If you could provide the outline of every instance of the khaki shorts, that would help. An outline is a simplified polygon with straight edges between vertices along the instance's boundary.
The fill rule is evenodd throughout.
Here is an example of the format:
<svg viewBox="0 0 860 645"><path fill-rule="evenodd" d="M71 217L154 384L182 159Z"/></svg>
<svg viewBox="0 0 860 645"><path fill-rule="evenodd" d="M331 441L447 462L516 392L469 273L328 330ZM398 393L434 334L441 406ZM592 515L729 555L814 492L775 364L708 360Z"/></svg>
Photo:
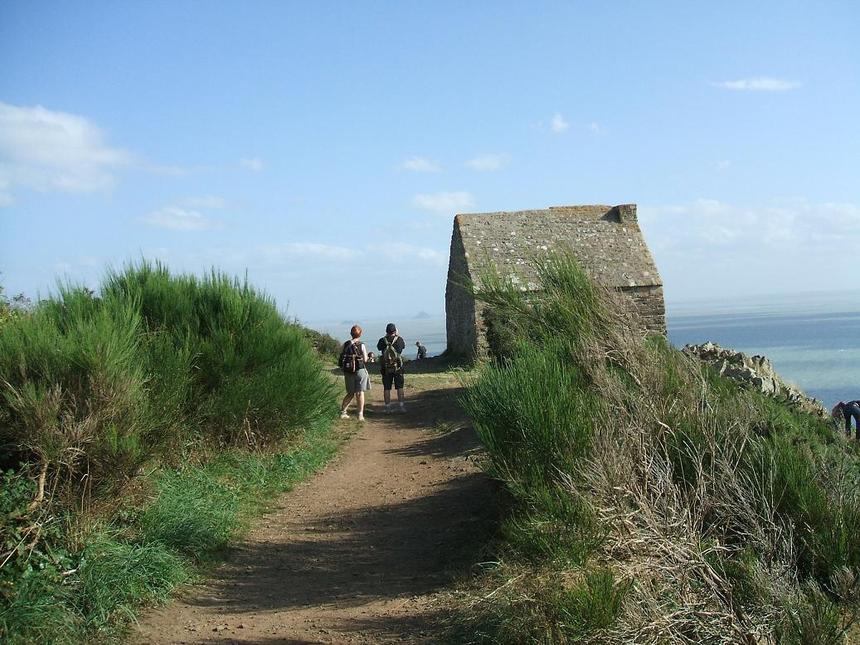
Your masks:
<svg viewBox="0 0 860 645"><path fill-rule="evenodd" d="M344 381L347 394L354 394L358 392L366 391L371 389L371 384L368 372L366 368L361 368L354 374L344 374Z"/></svg>

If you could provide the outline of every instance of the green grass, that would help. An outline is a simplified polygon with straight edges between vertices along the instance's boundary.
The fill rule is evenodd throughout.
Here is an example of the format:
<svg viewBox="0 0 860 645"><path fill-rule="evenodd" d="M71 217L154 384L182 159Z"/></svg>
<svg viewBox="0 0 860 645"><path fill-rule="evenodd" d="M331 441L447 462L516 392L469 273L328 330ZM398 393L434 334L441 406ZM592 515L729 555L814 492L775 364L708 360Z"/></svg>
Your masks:
<svg viewBox="0 0 860 645"><path fill-rule="evenodd" d="M328 435L337 412L336 389L309 337L324 341L281 315L272 300L246 283L214 271L206 276L173 275L161 264L142 262L108 274L98 291L61 283L55 295L32 306L10 306L0 294L0 557L0 642L71 642L111 636L131 617L139 604L158 600L193 572L196 565L212 561L272 497L317 468L335 449Z"/></svg>
<svg viewBox="0 0 860 645"><path fill-rule="evenodd" d="M64 556L61 567L55 566L46 552L37 553L33 565L10 581L0 568L0 581L10 582L0 589L0 640L14 644L69 642L118 638L141 606L166 600L172 590L218 559L226 545L249 527L251 520L266 511L271 500L323 466L337 450L338 443L327 426L320 425L310 430L299 445L283 452L251 453L235 450L223 452L207 463L159 470L150 475L155 496L137 505L124 505L111 519L88 527L80 548ZM74 572L63 577L61 569Z"/></svg>
<svg viewBox="0 0 860 645"><path fill-rule="evenodd" d="M508 489L513 503L503 525L498 570L488 577L480 597L462 619L484 640L504 642L581 642L620 643L657 638L665 642L741 642L750 632L784 642L837 643L857 612L860 571L860 449L846 443L826 420L814 417L773 398L743 388L681 354L660 337L643 337L616 294L593 285L570 255L551 256L538 268L544 291L526 294L492 274L483 277L475 295L489 306L490 342L493 358L468 385L463 401L487 450L491 471ZM488 592L502 577L504 593Z"/></svg>

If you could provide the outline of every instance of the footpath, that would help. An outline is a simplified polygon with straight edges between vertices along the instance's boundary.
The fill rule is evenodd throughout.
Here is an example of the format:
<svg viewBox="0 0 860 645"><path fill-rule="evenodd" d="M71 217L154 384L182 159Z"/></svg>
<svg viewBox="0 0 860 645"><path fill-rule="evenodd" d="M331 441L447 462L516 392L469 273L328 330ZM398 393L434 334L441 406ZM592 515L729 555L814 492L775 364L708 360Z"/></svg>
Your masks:
<svg viewBox="0 0 860 645"><path fill-rule="evenodd" d="M227 643L252 644L438 642L450 613L451 596L445 592L481 558L481 551L495 526L497 504L493 483L478 469L478 442L455 401L459 392L456 378L444 373L407 376L407 412L382 415L382 390L378 375L373 378L366 421L339 420L339 432L355 433L326 469L284 496L205 582L188 588L175 602L143 615L130 643Z"/></svg>

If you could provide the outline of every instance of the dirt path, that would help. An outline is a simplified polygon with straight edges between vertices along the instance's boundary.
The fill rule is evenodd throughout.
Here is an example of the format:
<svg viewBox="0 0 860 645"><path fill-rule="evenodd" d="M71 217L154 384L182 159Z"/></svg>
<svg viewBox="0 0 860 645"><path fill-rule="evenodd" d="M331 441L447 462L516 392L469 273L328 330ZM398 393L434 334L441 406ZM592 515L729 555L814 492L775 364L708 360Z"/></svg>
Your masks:
<svg viewBox="0 0 860 645"><path fill-rule="evenodd" d="M444 589L475 562L494 524L496 504L492 483L476 467L477 442L456 404L456 380L445 374L414 375L407 380L408 411L404 414L381 415L382 389L375 376L367 420L336 459L322 472L283 497L274 513L264 518L206 583L190 588L180 599L145 616L131 640L135 643L326 643L433 642L439 639L441 621L446 617ZM345 430L358 426L357 420L341 421Z"/></svg>

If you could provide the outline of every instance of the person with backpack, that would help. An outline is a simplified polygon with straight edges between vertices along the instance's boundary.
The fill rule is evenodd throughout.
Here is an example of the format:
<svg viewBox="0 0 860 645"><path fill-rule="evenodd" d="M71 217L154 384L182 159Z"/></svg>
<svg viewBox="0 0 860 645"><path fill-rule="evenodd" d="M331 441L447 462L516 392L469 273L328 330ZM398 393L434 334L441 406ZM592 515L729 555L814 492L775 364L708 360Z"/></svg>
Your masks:
<svg viewBox="0 0 860 645"><path fill-rule="evenodd" d="M416 341L417 353L417 360L421 360L427 358L427 348L420 341Z"/></svg>
<svg viewBox="0 0 860 645"><path fill-rule="evenodd" d="M378 340L377 347L380 353L379 359L381 370L384 392L385 412L391 412L393 408L391 401L391 390L392 386L396 387L400 412L405 412L404 388L403 360L401 355L406 346L403 338L398 335L395 323L388 323L386 327L386 335Z"/></svg>
<svg viewBox="0 0 860 645"><path fill-rule="evenodd" d="M371 386L369 375L366 366L369 358L365 344L361 342L362 328L358 325L354 325L350 331L351 339L345 342L342 348L338 363L344 374L344 379L346 390L346 395L342 401L340 418L348 420L347 408L352 399L356 398L358 409L358 421L364 421L365 391L370 390Z"/></svg>

